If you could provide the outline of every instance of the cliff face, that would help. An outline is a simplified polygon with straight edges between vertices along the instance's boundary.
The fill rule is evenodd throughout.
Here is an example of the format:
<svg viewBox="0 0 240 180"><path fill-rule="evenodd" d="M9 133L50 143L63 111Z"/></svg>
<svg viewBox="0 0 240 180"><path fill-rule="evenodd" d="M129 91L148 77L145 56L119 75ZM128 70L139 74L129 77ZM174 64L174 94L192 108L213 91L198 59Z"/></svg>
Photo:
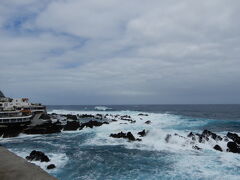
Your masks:
<svg viewBox="0 0 240 180"><path fill-rule="evenodd" d="M0 98L1 98L5 97L3 93L2 92L1 90L0 93Z"/></svg>

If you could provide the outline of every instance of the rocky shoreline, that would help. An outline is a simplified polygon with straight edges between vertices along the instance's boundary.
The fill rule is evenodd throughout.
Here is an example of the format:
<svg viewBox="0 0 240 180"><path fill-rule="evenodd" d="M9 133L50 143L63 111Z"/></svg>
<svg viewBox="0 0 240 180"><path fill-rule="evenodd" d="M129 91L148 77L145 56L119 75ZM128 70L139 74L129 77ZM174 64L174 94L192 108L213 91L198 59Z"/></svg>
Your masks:
<svg viewBox="0 0 240 180"><path fill-rule="evenodd" d="M51 180L58 180L54 177L53 177L39 167L32 163L31 163L24 159L7 150L6 148L0 146L0 179L3 180Z"/></svg>
<svg viewBox="0 0 240 180"><path fill-rule="evenodd" d="M43 114L40 118L41 123L34 125L35 124L23 125L12 125L0 127L0 136L3 138L17 137L21 133L30 135L33 134L45 134L60 133L63 131L79 131L85 128L91 128L109 124L110 123L120 121L120 124L126 124L130 123L133 124L137 122L131 116L127 115L96 114L79 114L75 115L69 114L59 114L53 113L51 114ZM193 149L202 150L195 143L205 143L213 140L216 144L212 149L219 151L224 151L222 147L217 143L225 141L226 145L225 152L240 153L240 138L236 133L229 132L224 136L222 137L208 130L204 130L201 134L197 133L191 132L185 137L176 133L174 134L167 134L165 138L165 142L168 143L170 142L172 138L177 137L183 139L186 143L191 144ZM143 130L137 133L139 137L135 137L131 132L125 132L113 133L108 136L115 138L121 138L126 139L130 142L137 141L142 141L141 137L142 138L148 134L147 130L143 129ZM142 119L141 116L146 117L149 115L141 113L137 115ZM151 121L147 120L145 123L147 127L147 125L151 124Z"/></svg>
<svg viewBox="0 0 240 180"><path fill-rule="evenodd" d="M40 118L41 123L36 124L32 124L19 126L20 125L0 127L0 135L3 138L17 137L20 133L29 134L47 134L60 133L64 131L80 131L85 128L89 128L98 127L103 125L107 125L114 122L118 122L121 124L135 124L137 120L128 115L94 114L96 115L88 114L79 114L75 115L69 114L57 114L53 113L51 114L43 114ZM176 133L172 134L166 134L165 143L172 143L171 141L175 138L180 138L183 143L191 146L193 150L197 150L199 151L203 150L201 144L209 143L213 144L211 149L220 152L236 153L240 153L240 135L230 132L225 135L221 136L215 133L208 130L205 130L200 133L190 132L186 135L180 135ZM121 132L108 134L110 138L119 138L126 139L129 143L133 142L137 142L141 143L145 136L148 136L149 132L148 127L152 122L149 120L145 119L145 123L146 129L141 130L135 134L129 131L127 132ZM56 168L55 164L51 164L49 157L42 152L34 150L26 157L27 160L32 162L36 161L45 162L50 162L46 169L52 169ZM143 114L138 114L140 120L147 118L148 114Z"/></svg>

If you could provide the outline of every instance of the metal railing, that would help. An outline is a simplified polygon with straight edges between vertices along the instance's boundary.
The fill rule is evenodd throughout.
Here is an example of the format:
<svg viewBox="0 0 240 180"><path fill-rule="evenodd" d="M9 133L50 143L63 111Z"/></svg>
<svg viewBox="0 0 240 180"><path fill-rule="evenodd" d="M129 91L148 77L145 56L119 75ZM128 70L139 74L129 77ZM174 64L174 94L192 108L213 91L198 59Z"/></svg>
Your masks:
<svg viewBox="0 0 240 180"><path fill-rule="evenodd" d="M0 124L16 123L27 122L29 122L31 119L32 115L28 116L16 117L10 117L0 118Z"/></svg>

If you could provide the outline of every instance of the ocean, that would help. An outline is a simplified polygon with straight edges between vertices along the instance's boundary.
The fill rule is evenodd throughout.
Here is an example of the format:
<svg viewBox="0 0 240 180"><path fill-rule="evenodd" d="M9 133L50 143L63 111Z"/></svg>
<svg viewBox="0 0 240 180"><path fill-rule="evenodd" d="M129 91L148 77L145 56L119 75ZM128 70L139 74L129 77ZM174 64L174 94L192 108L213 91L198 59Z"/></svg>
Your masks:
<svg viewBox="0 0 240 180"><path fill-rule="evenodd" d="M26 135L22 134L18 137L1 139L1 144L20 156L25 157L33 150L39 150L48 155L57 168L52 170L47 170L52 175L61 180L79 180L83 179L90 180L149 180L168 180L172 179L183 180L197 180L214 179L223 180L232 179L240 180L240 155L228 152L220 152L213 149L216 142L200 143L197 145L203 150L196 150L181 137L175 137L168 143L165 141L167 134L178 134L185 137L191 132L201 133L205 128L222 136L226 135L227 131L240 133L240 105L125 105L103 106L48 106L48 113L71 114L109 114L130 115L137 123L125 123L119 121L104 125L100 127L88 128L78 131L68 131L57 134L45 135ZM125 139L116 139L108 136L112 133L125 132L131 131L135 137L138 132L144 129L149 131L146 137L143 137L141 142L129 142ZM36 163L46 170L46 163ZM139 116L138 113L147 113L149 116ZM152 124L145 124L149 120ZM219 145L224 148L224 143Z"/></svg>

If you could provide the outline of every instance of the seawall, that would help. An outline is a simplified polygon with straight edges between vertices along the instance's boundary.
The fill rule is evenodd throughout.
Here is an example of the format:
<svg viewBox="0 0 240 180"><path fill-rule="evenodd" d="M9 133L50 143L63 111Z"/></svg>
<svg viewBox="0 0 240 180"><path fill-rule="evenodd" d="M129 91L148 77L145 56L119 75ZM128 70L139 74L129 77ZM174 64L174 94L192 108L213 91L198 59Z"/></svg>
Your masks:
<svg viewBox="0 0 240 180"><path fill-rule="evenodd" d="M39 167L34 164L29 162L26 160L16 155L5 148L1 146L0 147L0 180L57 180L56 178L50 175Z"/></svg>

